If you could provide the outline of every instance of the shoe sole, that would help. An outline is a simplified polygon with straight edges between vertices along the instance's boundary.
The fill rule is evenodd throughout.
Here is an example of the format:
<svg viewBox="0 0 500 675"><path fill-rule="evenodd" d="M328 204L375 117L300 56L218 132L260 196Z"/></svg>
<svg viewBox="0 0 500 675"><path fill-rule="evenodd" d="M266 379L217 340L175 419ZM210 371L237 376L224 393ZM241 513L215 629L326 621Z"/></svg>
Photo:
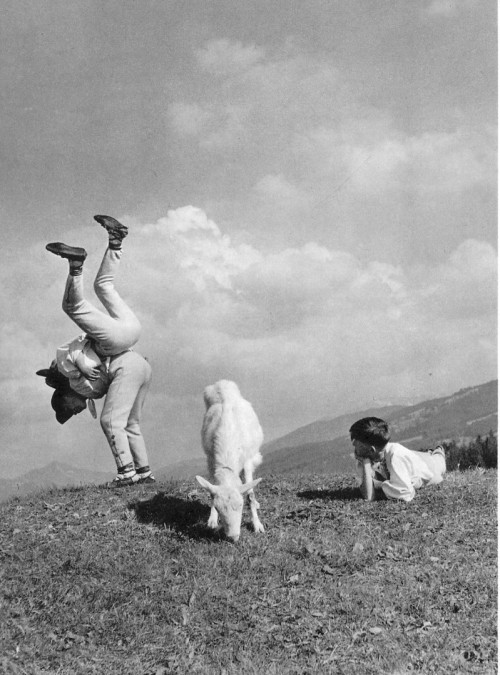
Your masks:
<svg viewBox="0 0 500 675"><path fill-rule="evenodd" d="M126 481L128 480L123 480L121 481L113 481L107 484L107 487L113 489L119 489L139 485L139 481L131 482Z"/></svg>
<svg viewBox="0 0 500 675"><path fill-rule="evenodd" d="M151 485L156 484L156 479L150 479L150 476L142 480L141 479L134 481L129 480L131 479L114 480L106 484L108 488L118 488L131 487L137 485Z"/></svg>

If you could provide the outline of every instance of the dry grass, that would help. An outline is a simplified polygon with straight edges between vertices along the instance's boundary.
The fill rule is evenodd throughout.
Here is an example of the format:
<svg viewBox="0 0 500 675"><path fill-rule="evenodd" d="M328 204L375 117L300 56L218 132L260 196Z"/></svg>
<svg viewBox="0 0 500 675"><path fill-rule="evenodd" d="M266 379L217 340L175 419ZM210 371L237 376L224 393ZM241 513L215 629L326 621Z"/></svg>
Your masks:
<svg viewBox="0 0 500 675"><path fill-rule="evenodd" d="M239 545L230 544L207 530L208 507L204 493L190 481L119 491L93 487L53 491L1 505L0 535L2 566L0 621L0 672L16 673L164 675L168 673L239 674L307 673L320 674L481 673L496 673L497 579L496 503L497 473L492 470L450 474L442 486L420 491L413 503L380 502L369 504L359 500L352 480L333 476L292 478L267 477L257 490L266 534L257 536L244 527Z"/></svg>

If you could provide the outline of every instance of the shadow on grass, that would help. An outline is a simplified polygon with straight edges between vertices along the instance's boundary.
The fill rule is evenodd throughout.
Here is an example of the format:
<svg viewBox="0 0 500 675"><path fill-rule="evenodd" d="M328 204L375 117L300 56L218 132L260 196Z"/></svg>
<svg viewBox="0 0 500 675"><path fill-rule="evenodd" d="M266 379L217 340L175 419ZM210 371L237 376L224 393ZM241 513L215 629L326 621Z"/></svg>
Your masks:
<svg viewBox="0 0 500 675"><path fill-rule="evenodd" d="M359 501L361 498L360 492L358 487L344 487L333 490L308 490L297 493L297 496L302 499L311 500L317 499L328 500L340 500L344 501L351 500L355 500Z"/></svg>
<svg viewBox="0 0 500 675"><path fill-rule="evenodd" d="M220 540L220 535L207 527L207 523L210 510L208 506L196 500L188 499L162 493L157 493L151 499L132 502L127 505L129 509L135 511L138 522L146 524L152 524L160 528L168 528L196 539L207 539L216 541Z"/></svg>

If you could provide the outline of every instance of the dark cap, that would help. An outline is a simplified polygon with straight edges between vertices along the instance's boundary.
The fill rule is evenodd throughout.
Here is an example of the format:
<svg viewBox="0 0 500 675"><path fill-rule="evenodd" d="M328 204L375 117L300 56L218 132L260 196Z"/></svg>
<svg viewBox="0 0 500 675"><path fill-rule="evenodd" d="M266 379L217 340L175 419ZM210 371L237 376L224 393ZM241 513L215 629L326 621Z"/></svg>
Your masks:
<svg viewBox="0 0 500 675"><path fill-rule="evenodd" d="M51 366L47 368L36 371L36 374L40 376L45 378L45 383L50 387L56 389L60 389L64 390L69 388L69 382L67 377L60 373L54 361Z"/></svg>

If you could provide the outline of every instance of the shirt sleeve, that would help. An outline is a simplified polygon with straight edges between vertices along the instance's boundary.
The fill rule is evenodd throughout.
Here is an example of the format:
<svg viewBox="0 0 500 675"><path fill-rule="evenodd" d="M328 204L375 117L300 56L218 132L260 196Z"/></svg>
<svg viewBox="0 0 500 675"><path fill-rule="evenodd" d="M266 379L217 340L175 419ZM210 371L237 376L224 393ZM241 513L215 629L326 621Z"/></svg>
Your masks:
<svg viewBox="0 0 500 675"><path fill-rule="evenodd" d="M81 339L82 336L79 337L61 346L57 349L56 356L57 368L61 373L70 379L77 379L81 374L75 364L76 358L83 348L83 343Z"/></svg>
<svg viewBox="0 0 500 675"><path fill-rule="evenodd" d="M389 480L385 481L381 484L382 489L387 497L391 499L399 499L408 502L412 500L415 496L415 489L412 483L411 465L408 459L404 456L392 455L388 455L386 458L387 465L390 476Z"/></svg>
<svg viewBox="0 0 500 675"><path fill-rule="evenodd" d="M81 336L58 348L56 358L58 370L68 378L71 388L81 395L87 398L101 398L106 392L109 386L108 375L105 368L101 369L98 379L91 381L86 378L76 365L77 359L83 355L84 349L88 342L85 333ZM96 365L101 362L96 358Z"/></svg>
<svg viewBox="0 0 500 675"><path fill-rule="evenodd" d="M363 482L364 474L364 468L362 460L357 459L357 471L359 479L359 486L361 486ZM381 480L377 479L372 465L372 472L374 488L379 490L384 484Z"/></svg>

